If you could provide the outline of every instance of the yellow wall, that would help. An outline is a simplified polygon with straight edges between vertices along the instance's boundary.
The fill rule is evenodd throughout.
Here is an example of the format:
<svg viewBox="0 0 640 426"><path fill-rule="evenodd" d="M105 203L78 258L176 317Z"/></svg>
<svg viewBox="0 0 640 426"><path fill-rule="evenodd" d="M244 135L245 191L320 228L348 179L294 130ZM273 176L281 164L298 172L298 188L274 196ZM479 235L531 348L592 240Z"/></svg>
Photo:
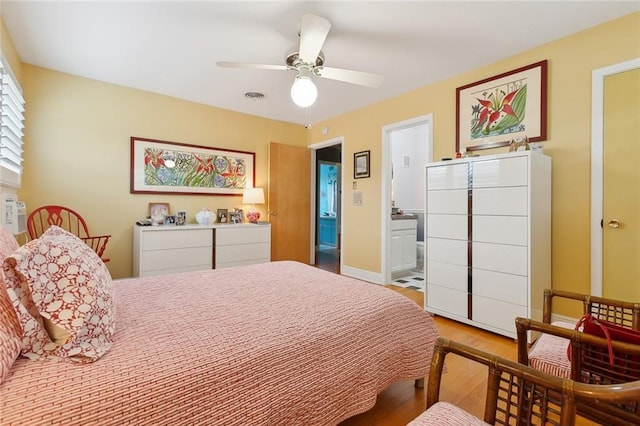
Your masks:
<svg viewBox="0 0 640 426"><path fill-rule="evenodd" d="M9 65L18 81L21 82L22 63L18 54L14 46L12 39L7 31L3 21L0 15L0 50L9 63Z"/></svg>
<svg viewBox="0 0 640 426"><path fill-rule="evenodd" d="M209 209L243 207L240 196L209 196L148 194L130 194L130 137L134 136L252 152L256 153L256 186L267 187L267 144L272 141L296 145L306 145L307 130L302 126L260 118L151 93L73 76L26 64L23 68L23 86L27 103L23 184L18 194L29 210L45 204L60 204L77 209L86 219L93 234L113 234L106 255L112 260L108 265L113 278L132 276L132 228L136 220L147 216L148 202L170 202L171 211L187 210L189 222L195 222L194 214L205 206ZM264 206L256 206L265 216Z"/></svg>
<svg viewBox="0 0 640 426"><path fill-rule="evenodd" d="M376 272L381 272L379 238L381 223L381 176L382 126L431 113L434 121L434 158L451 157L455 150L455 100L457 87L546 59L548 60L548 137L543 150L553 158L552 217L552 277L554 287L590 293L590 173L591 71L640 56L640 13L635 13L613 21L533 49L461 75L436 83L397 97L314 125L310 135L313 143L340 136L345 136L344 155L346 162L343 176L351 176L353 153L366 149L371 149L371 178L358 180L358 190L363 192L364 207L356 207L347 202L344 206L344 263L350 267ZM349 181L344 196L345 200L350 200L352 191ZM329 135L320 134L324 126L329 128Z"/></svg>
<svg viewBox="0 0 640 426"><path fill-rule="evenodd" d="M138 136L256 152L257 186L266 186L268 141L300 145L344 136L344 176L352 176L354 151L371 150L371 178L358 180L358 190L363 192L365 206L357 207L345 202L343 231L345 242L342 252L345 266L380 273L381 183L381 129L385 125L432 113L434 121L434 158L453 155L455 139L455 89L462 85L545 59L549 60L548 139L544 144L545 152L553 158L553 284L557 288L589 292L590 236L589 232L591 70L640 56L640 13L635 13L594 28L388 100L314 125L309 134L303 127L254 117L59 73L24 64L22 82L28 102L24 183L19 195L31 207L54 202L76 207L88 218L94 232L108 232L115 235L109 253L112 261L109 267L115 278L131 274L131 228L134 220L144 216L149 201L169 201L173 209L187 209L190 216L203 207L228 208L240 205L240 197L129 195L129 136ZM350 182L345 185L345 201L351 198ZM330 130L328 136L320 133L326 125Z"/></svg>

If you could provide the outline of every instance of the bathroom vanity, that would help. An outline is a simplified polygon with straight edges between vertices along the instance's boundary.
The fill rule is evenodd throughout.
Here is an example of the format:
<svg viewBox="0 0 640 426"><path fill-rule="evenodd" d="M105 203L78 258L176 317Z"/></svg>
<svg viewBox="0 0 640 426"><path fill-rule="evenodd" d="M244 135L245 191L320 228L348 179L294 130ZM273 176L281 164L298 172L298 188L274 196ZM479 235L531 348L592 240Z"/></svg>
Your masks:
<svg viewBox="0 0 640 426"><path fill-rule="evenodd" d="M416 256L417 226L417 217L414 215L392 215L391 228L391 270L392 274L396 274L402 271L408 271L417 267Z"/></svg>

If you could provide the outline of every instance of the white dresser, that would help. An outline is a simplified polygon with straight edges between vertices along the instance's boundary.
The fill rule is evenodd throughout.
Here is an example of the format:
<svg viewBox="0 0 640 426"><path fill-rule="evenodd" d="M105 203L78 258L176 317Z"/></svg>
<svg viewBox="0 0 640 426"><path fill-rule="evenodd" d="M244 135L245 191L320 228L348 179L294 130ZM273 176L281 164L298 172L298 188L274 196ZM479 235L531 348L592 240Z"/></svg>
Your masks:
<svg viewBox="0 0 640 426"><path fill-rule="evenodd" d="M542 154L525 151L503 154L468 158L428 164L426 172L426 222L425 273L426 279L425 310L510 337L515 337L515 317L519 316L541 320L543 289L551 287L551 158Z"/></svg>
<svg viewBox="0 0 640 426"><path fill-rule="evenodd" d="M261 263L270 261L271 225L239 224L214 224L210 225L161 226L134 226L133 241L133 277L165 274Z"/></svg>

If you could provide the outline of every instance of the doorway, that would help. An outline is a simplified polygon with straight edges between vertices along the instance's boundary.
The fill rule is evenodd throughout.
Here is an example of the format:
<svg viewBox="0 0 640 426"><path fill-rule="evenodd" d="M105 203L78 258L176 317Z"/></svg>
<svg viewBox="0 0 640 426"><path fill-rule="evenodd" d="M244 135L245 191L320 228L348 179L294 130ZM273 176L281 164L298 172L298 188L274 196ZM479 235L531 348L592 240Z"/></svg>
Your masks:
<svg viewBox="0 0 640 426"><path fill-rule="evenodd" d="M433 116L430 114L383 127L382 132L383 148L382 207L382 220L381 251L383 284L390 283L424 291L425 282L424 273L424 252L425 230L424 221L426 188L425 167L433 158Z"/></svg>
<svg viewBox="0 0 640 426"><path fill-rule="evenodd" d="M314 238L315 256L314 263L318 268L337 273L341 272L341 257L340 253L341 243L342 178L342 139L313 145L313 149L315 202L314 213Z"/></svg>
<svg viewBox="0 0 640 426"><path fill-rule="evenodd" d="M625 97L630 93L637 93L638 74L640 67L640 58L595 70L592 75L592 146L591 159L592 163L591 232L591 291L593 295L625 300L638 300L637 278L640 274L637 262L628 260L625 256L630 255L635 260L640 249L637 215L638 207L636 194L640 191L638 177L632 173L637 172L640 153L636 144L623 135L637 133L638 99L632 95L625 102ZM621 175L617 186L623 185L623 192L615 190L616 175ZM622 196L623 202L615 208L616 193ZM636 164L624 165L621 160L627 161L635 159ZM620 283L614 286L606 285L608 281ZM637 89L629 89L629 83ZM625 213L631 206L635 209Z"/></svg>

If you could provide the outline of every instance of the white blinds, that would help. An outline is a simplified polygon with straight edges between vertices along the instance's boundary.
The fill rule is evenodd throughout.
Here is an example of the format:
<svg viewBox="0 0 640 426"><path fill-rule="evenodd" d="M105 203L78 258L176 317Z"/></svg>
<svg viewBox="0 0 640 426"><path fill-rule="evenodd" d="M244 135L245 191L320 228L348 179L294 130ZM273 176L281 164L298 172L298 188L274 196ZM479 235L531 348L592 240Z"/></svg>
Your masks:
<svg viewBox="0 0 640 426"><path fill-rule="evenodd" d="M20 89L4 58L0 58L0 94L1 98L0 107L0 185L4 185L18 188L21 182L23 143L22 139L23 137L24 106L25 102Z"/></svg>

